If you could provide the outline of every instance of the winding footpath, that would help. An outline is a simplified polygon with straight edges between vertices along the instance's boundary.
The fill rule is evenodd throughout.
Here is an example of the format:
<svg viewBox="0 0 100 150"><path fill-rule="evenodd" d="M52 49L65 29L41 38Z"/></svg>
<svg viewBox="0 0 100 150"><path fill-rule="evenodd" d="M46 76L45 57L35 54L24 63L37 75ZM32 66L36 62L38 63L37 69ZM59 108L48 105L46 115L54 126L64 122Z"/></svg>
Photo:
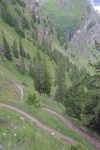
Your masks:
<svg viewBox="0 0 100 150"><path fill-rule="evenodd" d="M54 137L55 137L62 140L66 141L71 144L75 144L79 143L75 140L61 133L60 133L53 129L47 126L42 123L37 119L29 114L13 106L7 105L9 104L0 103L0 107L3 108L9 109L16 112L20 114L24 117L31 121L32 123L36 124L36 126L52 134L53 132ZM72 122L65 118L60 114L48 108L43 108L42 110L46 112L50 113L58 118L63 121L64 124L68 126L68 127L74 131L75 131L85 138L86 139L92 144L96 147L96 149L100 150L100 141L93 136L87 133L81 129L80 129L72 123Z"/></svg>
<svg viewBox="0 0 100 150"><path fill-rule="evenodd" d="M62 140L66 141L71 144L77 144L78 142L73 139L66 136L65 135L58 132L53 129L48 127L42 123L34 117L23 111L13 106L7 105L9 104L0 103L0 107L2 108L6 108L16 112L20 114L24 117L26 118L35 124L36 124L36 126L43 129L48 132L52 134L53 132L54 136L55 137L59 139L63 139Z"/></svg>
<svg viewBox="0 0 100 150"><path fill-rule="evenodd" d="M100 150L100 142L97 138L96 140L96 137L93 136L79 128L73 124L74 123L69 120L65 118L60 114L48 108L43 108L43 110L47 112L52 114L53 115L57 117L61 120L62 120L64 124L68 126L68 127L74 131L75 131L81 135L86 139L92 144L99 150Z"/></svg>

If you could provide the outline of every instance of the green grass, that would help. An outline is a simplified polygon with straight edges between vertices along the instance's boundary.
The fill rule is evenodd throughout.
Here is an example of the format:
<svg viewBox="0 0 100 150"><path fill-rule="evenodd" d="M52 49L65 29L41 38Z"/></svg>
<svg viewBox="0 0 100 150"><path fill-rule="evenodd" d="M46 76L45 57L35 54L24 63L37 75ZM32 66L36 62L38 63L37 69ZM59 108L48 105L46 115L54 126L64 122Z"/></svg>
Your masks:
<svg viewBox="0 0 100 150"><path fill-rule="evenodd" d="M73 131L70 129L65 125L64 124L63 122L54 116L48 113L41 110L41 109L42 108L38 109L35 107L31 105L27 105L26 103L17 103L13 101L14 102L9 102L7 103L15 106L16 106L16 107L21 109L35 117L43 123L49 127L50 127L70 137L83 144L87 147L92 150L96 150L95 149L89 142L90 141L85 140L85 138L84 138L79 134L78 133Z"/></svg>
<svg viewBox="0 0 100 150"><path fill-rule="evenodd" d="M1 118L0 127L0 143L3 147L4 149L9 150L49 150L53 149L64 150L69 150L69 144L66 142L56 139L51 135L45 132L40 129L39 129L34 125L30 122L26 120L22 120L23 118L18 114L8 110L2 109L0 109L0 120Z"/></svg>
<svg viewBox="0 0 100 150"><path fill-rule="evenodd" d="M9 62L6 60L1 64L0 65L0 71L3 73L0 73L0 84L3 83L1 84L5 85L4 89L0 92L0 102L4 102L15 106L29 113L37 118L43 123L52 128L74 139L82 143L89 148L89 149L94 150L94 147L79 134L71 130L66 126L64 125L62 121L51 115L47 113L42 111L41 109L37 109L36 107L29 105L24 101L27 100L28 93L31 93L36 92L36 95L39 97L40 101L42 107L48 107L55 110L56 111L62 114L65 110L65 109L62 105L57 103L58 102L51 101L53 100L45 97L46 98L44 98L37 93L34 89L34 86L32 78L27 75L22 75L16 68L14 64ZM23 88L25 95L23 103L20 99L20 93L16 95L15 94L15 88L13 88L11 81L14 81L15 84L20 84L22 87L22 83L26 84L28 86L23 85ZM6 81L7 79L9 82L6 87ZM4 80L1 79L4 78ZM5 79L6 76L6 80Z"/></svg>
<svg viewBox="0 0 100 150"><path fill-rule="evenodd" d="M8 63L10 62L5 62L4 64L0 65L0 71L6 74L3 76L6 76L8 78L9 82L10 83L10 80L20 84L21 85L23 81L27 84L26 88L24 85L23 87L25 95L25 96L24 102L20 101L20 94L15 96L15 92L13 88L12 89L12 84L10 84L8 86L6 91L6 86L3 91L3 92L0 93L0 102L4 102L15 106L34 116L40 120L41 122L54 129L76 140L82 143L89 148L89 149L94 150L94 147L87 141L77 133L71 130L66 126L64 125L62 121L58 119L54 116L45 112L44 112L40 109L38 109L32 105L27 105L27 102L26 104L25 100L27 100L27 94L31 92L31 93L35 92L33 84L30 77L26 75L24 76L18 71L15 68L14 64ZM48 107L55 110L56 111L61 113L62 115L65 109L62 105L55 102L50 99L46 98L46 97L44 98L41 96L36 92L37 96L39 97L40 101L42 107ZM1 81L4 85L5 83L5 81L2 81L2 78L0 78L0 83ZM0 72L1 77L3 77L1 73Z"/></svg>
<svg viewBox="0 0 100 150"><path fill-rule="evenodd" d="M94 150L94 147L77 133L71 130L66 126L64 125L62 121L61 121L55 117L33 106L28 105L25 102L27 99L28 94L31 93L35 92L39 98L42 107L48 107L52 109L63 114L63 113L65 109L62 105L55 102L48 98L44 98L37 93L34 88L34 84L33 80L28 74L22 75L17 69L15 64L16 62L20 62L20 59L16 60L15 60L11 63L5 59L0 63L0 102L8 103L9 105L13 105L25 111L39 119L39 120L48 126L82 143L88 147L89 149ZM0 118L7 122L4 124L0 126L0 145L2 141L2 143L6 148L8 150L14 149L15 150L19 149L24 150L28 150L26 149L33 150L51 150L55 149L60 150L67 150L69 146L68 147L68 143L55 139L49 134L44 132L36 127L37 126L33 125L29 122L24 120L24 121L20 120L20 115L17 114L13 112L6 110L0 109ZM18 42L20 37L19 36L12 27L9 27L8 24L4 23L2 19L0 19L0 44L2 44L2 30L3 30L8 41L11 46L14 39ZM37 49L33 44L33 43L27 40L27 38L23 38L25 39L22 39L25 50L29 52L32 57L32 58L36 55ZM40 54L46 59L52 78L53 83L55 79L55 72L56 66L54 62L50 60L50 58L41 51ZM17 83L23 87L24 93L24 100L22 103L20 93L16 87ZM72 86L71 85L71 81L69 75L67 73L66 80L68 87ZM55 43L55 47L60 51L66 56L66 54L59 45ZM61 15L66 15L66 13L62 11L58 13L58 8L56 9L55 7L56 14ZM52 86L52 90L51 92L52 98L54 95L54 86ZM17 132L14 127L12 129L11 123L16 127L17 125ZM25 11L25 15L28 16L27 11L26 9ZM27 60L25 58L25 63L28 64ZM53 6L50 3L49 7ZM71 13L68 15L73 16ZM16 136L14 136L14 135L16 131ZM70 23L67 25L70 26ZM66 22L63 23L66 24Z"/></svg>
<svg viewBox="0 0 100 150"><path fill-rule="evenodd" d="M82 16L83 15L80 9L81 2L82 4L83 2L84 1L76 0L68 1L68 3L70 3L65 6L63 5L63 1L62 3L58 1L54 0L46 0L45 4L41 6L43 7L42 8L43 12L50 16L54 23L57 30L62 32L64 31L68 32L72 30L73 30L78 27L81 22ZM41 0L39 0L39 3L41 3Z"/></svg>

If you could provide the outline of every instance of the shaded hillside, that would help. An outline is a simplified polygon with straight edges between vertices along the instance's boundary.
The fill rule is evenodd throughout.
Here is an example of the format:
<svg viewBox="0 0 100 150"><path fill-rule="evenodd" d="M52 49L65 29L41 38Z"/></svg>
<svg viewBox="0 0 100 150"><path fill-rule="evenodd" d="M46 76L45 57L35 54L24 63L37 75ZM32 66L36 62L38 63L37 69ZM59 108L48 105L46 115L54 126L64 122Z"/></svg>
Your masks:
<svg viewBox="0 0 100 150"><path fill-rule="evenodd" d="M41 7L46 15L50 17L53 22L57 32L58 38L60 42L64 49L67 49L67 53L69 54L69 53L73 55L79 59L78 57L81 56L86 59L90 61L94 62L99 59L98 58L99 54L98 49L99 49L97 45L99 45L100 43L100 39L99 35L100 31L99 29L100 23L100 17L95 12L92 7L92 6L88 0L82 1L84 0L71 0L73 1L65 0L62 1L58 0L59 1L53 0L43 0L45 1L39 0ZM68 49L69 47L70 49L69 51Z"/></svg>

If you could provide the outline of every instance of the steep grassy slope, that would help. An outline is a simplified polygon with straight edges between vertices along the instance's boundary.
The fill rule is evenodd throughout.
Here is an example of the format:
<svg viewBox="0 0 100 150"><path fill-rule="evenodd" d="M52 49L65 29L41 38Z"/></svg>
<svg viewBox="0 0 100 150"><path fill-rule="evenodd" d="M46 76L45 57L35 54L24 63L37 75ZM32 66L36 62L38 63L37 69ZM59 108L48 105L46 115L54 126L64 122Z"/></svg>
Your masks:
<svg viewBox="0 0 100 150"><path fill-rule="evenodd" d="M39 7L35 1L27 1L25 9L21 5L23 4L16 4L16 1L10 0L8 1L4 0L7 4L7 10L10 14L12 18L11 21L13 20L13 16L18 22L18 28L24 33L20 35L19 30L16 30L16 24L9 23L11 22L6 22L4 18L0 16L0 46L3 46L2 31L3 31L11 49L11 53L13 56L13 52L12 45L14 40L16 40L18 44L21 37L23 46L26 52L29 52L32 61L36 56L36 55L39 50L40 55L47 63L52 79L52 83L51 98L54 98L55 94L55 72L58 65L51 56L49 52L53 51L54 53L56 47L57 55L59 51L64 58L66 62L68 56L59 43L57 39L55 41L55 34L52 28L51 23L47 17L43 16ZM30 76L28 71L29 67L28 68L30 61L26 58L24 58L26 70L26 74L22 74L18 68L21 62L21 57L17 58L13 57L13 61L11 62L6 59L4 55L0 55L0 102L8 103L17 107L25 111L38 118L42 122L47 125L59 131L80 142L84 145L89 149L94 150L95 148L79 134L71 130L67 127L57 118L42 111L41 107L47 107L51 108L58 112L62 113L66 110L62 105L58 103L53 101L46 96L44 97L38 93L35 89L34 84L34 79ZM64 150L69 148L69 144L55 139L52 136L42 132L41 130L34 126L30 123L26 121L20 121L20 116L15 113L11 116L12 112L6 110L0 109L0 119L4 120L4 124L0 128L1 132L0 137L0 141L2 141L4 147L7 147L8 150L12 148L13 149L19 149L20 145L23 150L27 149L30 143L30 139L34 139L33 140L30 146L30 150L32 149L39 150L48 150L56 148ZM71 8L71 13L68 9L68 20L70 16L73 18L68 25L68 31L74 29L81 20L81 16L80 15L76 23L76 16L81 12L72 7ZM41 108L36 108L34 105L29 105L27 102L29 93L33 94L35 93L37 100L38 98ZM66 82L68 89L72 84L70 76L69 71L66 70ZM22 16L24 16L28 22L29 26L25 27L22 21ZM15 128L17 126L18 130L16 135L15 130L16 129L12 129L11 124L8 123L12 120ZM70 63L75 64L73 63L79 64L79 61L70 57ZM66 15L64 11L60 14L58 9L54 8L56 12L59 15ZM31 26L32 16L32 12L35 16L35 21ZM25 124L25 131L23 128ZM77 13L74 15L74 11ZM24 95L22 96L22 90ZM66 22L63 26L65 27ZM15 146L17 142L17 147ZM73 23L74 18L75 22ZM32 32L34 35L33 37ZM84 62L81 63L84 64Z"/></svg>
<svg viewBox="0 0 100 150"><path fill-rule="evenodd" d="M27 149L31 150L35 149L36 150L48 150L56 148L59 148L63 150L69 149L69 144L66 142L61 141L56 139L51 135L44 132L36 127L35 124L33 127L33 124L25 120L23 120L23 117L22 117L16 113L14 113L14 112L2 109L0 109L0 145L2 148L3 149L9 150L13 149L17 150L21 149L22 150L27 150Z"/></svg>

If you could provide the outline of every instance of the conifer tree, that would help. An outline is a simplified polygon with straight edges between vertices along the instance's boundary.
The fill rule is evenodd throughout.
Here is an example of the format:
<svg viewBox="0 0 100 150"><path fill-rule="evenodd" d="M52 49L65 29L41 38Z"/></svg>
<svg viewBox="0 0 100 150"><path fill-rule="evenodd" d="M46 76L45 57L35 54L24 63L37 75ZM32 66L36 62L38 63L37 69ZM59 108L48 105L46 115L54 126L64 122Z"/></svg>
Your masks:
<svg viewBox="0 0 100 150"><path fill-rule="evenodd" d="M58 69L57 67L56 78L56 84L57 88L55 96L55 100L62 103L65 101L66 91L66 85L65 74L65 70L63 66L63 64L59 64Z"/></svg>
<svg viewBox="0 0 100 150"><path fill-rule="evenodd" d="M14 40L12 48L13 50L14 57L19 58L18 47L17 46L17 42L18 41Z"/></svg>
<svg viewBox="0 0 100 150"><path fill-rule="evenodd" d="M20 54L22 57L26 57L26 53L24 49L22 44L22 40L20 38L19 42L19 46Z"/></svg>
<svg viewBox="0 0 100 150"><path fill-rule="evenodd" d="M10 47L5 37L4 32L3 34L3 42L5 53L5 57L10 61L12 61L12 57Z"/></svg>
<svg viewBox="0 0 100 150"><path fill-rule="evenodd" d="M21 57L21 70L22 74L25 74L26 69L25 66L25 62L23 57Z"/></svg>
<svg viewBox="0 0 100 150"><path fill-rule="evenodd" d="M22 17L22 25L23 29L30 29L30 28L29 24L27 20L23 15Z"/></svg>
<svg viewBox="0 0 100 150"><path fill-rule="evenodd" d="M52 82L51 84L51 78L50 73L47 68L46 62L44 60L43 64L43 68L44 76L43 75L44 81L44 93L46 93L49 97L50 95Z"/></svg>
<svg viewBox="0 0 100 150"><path fill-rule="evenodd" d="M28 60L30 60L30 56L29 52L27 52L26 56Z"/></svg>
<svg viewBox="0 0 100 150"><path fill-rule="evenodd" d="M49 97L51 90L51 79L50 74L47 68L47 66L45 62L46 61L41 60L43 59L41 58L39 52L38 54L35 62L34 69L34 77L35 87L38 92L39 90L40 95L41 94L43 93L48 95Z"/></svg>

